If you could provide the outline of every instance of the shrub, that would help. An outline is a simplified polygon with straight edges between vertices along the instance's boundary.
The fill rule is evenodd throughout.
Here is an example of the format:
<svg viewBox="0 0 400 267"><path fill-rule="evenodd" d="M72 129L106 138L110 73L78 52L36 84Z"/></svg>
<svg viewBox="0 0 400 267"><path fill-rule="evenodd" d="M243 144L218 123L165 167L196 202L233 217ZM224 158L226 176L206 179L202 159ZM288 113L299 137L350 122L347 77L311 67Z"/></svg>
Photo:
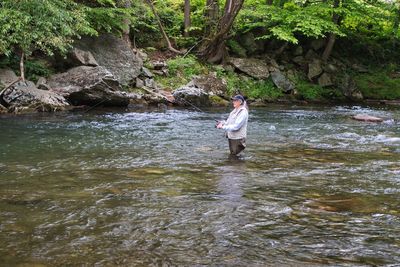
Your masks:
<svg viewBox="0 0 400 267"><path fill-rule="evenodd" d="M168 69L170 74L166 77L156 76L157 82L158 82L167 88L174 89L186 84L191 80L193 76L197 75L206 74L208 73L208 68L204 65L199 62L194 56L190 56L184 57L178 57L171 59L167 60Z"/></svg>
<svg viewBox="0 0 400 267"><path fill-rule="evenodd" d="M25 62L25 66L26 78L31 81L36 82L37 81L39 77L47 77L54 73L54 70L50 68L46 62L42 60L36 59L30 59ZM8 57L3 57L0 61L0 68L9 68L15 70L17 70L17 76L19 73L19 59L16 55L12 55Z"/></svg>
<svg viewBox="0 0 400 267"><path fill-rule="evenodd" d="M258 80L240 75L236 73L230 71L226 73L219 73L221 78L225 78L227 82L228 92L229 94L233 95L239 92L244 95L250 98L254 99L273 100L278 98L283 95L282 91L274 85L270 79L266 80Z"/></svg>
<svg viewBox="0 0 400 267"><path fill-rule="evenodd" d="M299 97L305 100L317 100L323 98L323 90L324 90L321 86L309 83L308 83L305 81L298 81L298 84L297 82L296 86L298 93L298 97Z"/></svg>
<svg viewBox="0 0 400 267"><path fill-rule="evenodd" d="M391 78L386 71L378 71L374 73L360 74L354 77L356 83L358 88L366 99L380 99L389 100L400 99L400 78Z"/></svg>

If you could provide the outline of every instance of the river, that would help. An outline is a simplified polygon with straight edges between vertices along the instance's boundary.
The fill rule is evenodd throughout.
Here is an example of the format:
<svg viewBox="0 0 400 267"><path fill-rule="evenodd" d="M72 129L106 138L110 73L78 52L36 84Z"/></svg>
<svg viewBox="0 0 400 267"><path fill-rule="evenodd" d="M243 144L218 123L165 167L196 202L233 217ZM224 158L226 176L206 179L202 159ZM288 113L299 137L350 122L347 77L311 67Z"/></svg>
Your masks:
<svg viewBox="0 0 400 267"><path fill-rule="evenodd" d="M250 111L248 146L240 159L229 159L227 142L222 131L214 128L214 120L226 117L229 110L219 109L202 112L174 109L146 111L92 111L85 113L65 113L7 116L0 117L0 266L320 266L400 266L400 110L388 107L334 106L286 106L272 105L266 108L255 108ZM368 123L352 120L351 115L368 114L385 118L384 123Z"/></svg>

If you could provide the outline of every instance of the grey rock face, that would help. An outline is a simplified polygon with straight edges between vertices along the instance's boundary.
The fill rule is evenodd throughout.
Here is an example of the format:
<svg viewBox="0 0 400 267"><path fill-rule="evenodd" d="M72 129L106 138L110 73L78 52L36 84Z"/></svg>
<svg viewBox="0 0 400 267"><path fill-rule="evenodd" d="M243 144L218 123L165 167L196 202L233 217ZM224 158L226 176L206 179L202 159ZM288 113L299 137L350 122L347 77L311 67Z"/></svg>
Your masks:
<svg viewBox="0 0 400 267"><path fill-rule="evenodd" d="M252 58L230 58L228 61L230 64L240 71L254 78L259 79L267 79L269 76L269 65L263 60Z"/></svg>
<svg viewBox="0 0 400 267"><path fill-rule="evenodd" d="M295 87L293 83L288 79L286 77L283 73L278 70L272 72L271 75L272 80L275 85L283 91L285 92L289 92L293 90L294 90Z"/></svg>
<svg viewBox="0 0 400 267"><path fill-rule="evenodd" d="M69 105L69 104L64 97L54 92L42 90L39 89L32 83L19 82L7 89L5 91L2 96L3 101L11 108L22 107L28 107L39 108L43 107L43 111L51 110L62 109Z"/></svg>
<svg viewBox="0 0 400 267"><path fill-rule="evenodd" d="M311 80L316 77L317 77L323 72L322 65L321 61L317 59L313 59L308 65L308 75L307 75L310 80Z"/></svg>
<svg viewBox="0 0 400 267"><path fill-rule="evenodd" d="M74 105L93 105L114 106L125 106L129 104L129 95L121 91L121 86L117 79L112 74L112 73L103 67L96 67L82 66L71 69L67 72L51 76L48 80L48 84L52 89L54 91L62 95Z"/></svg>
<svg viewBox="0 0 400 267"><path fill-rule="evenodd" d="M71 52L71 60L75 61L74 62L74 65L78 66L82 65L91 66L97 66L99 65L93 55L90 51L87 51L76 48L74 48Z"/></svg>
<svg viewBox="0 0 400 267"><path fill-rule="evenodd" d="M226 81L217 77L215 73L211 73L211 74L203 76L198 76L193 78L193 80L186 86L191 86L202 89L207 93L213 95L224 96L226 93L227 89L227 85Z"/></svg>
<svg viewBox="0 0 400 267"><path fill-rule="evenodd" d="M10 84L18 79L18 78L14 72L13 70L9 69L0 69L0 90L1 90Z"/></svg>
<svg viewBox="0 0 400 267"><path fill-rule="evenodd" d="M122 86L128 85L132 82L140 75L143 62L139 56L133 52L130 46L123 40L110 34L105 34L98 37L85 37L78 41L76 47L85 51L90 51L99 65L103 66L113 74Z"/></svg>
<svg viewBox="0 0 400 267"><path fill-rule="evenodd" d="M195 108L201 106L211 106L211 101L210 103L209 95L203 90L199 88L193 87L183 86L173 92L173 98L174 96L176 102L181 105Z"/></svg>

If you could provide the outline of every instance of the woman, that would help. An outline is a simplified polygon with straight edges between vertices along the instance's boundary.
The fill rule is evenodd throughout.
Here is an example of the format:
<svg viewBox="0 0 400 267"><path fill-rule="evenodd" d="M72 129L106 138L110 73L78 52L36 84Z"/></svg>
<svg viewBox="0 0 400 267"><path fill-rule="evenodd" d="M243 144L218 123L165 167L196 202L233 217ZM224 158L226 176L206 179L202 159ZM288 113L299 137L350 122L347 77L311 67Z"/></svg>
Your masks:
<svg viewBox="0 0 400 267"><path fill-rule="evenodd" d="M227 133L229 144L230 154L235 156L245 149L246 145L245 140L247 136L248 109L246 102L243 96L239 95L235 95L232 99L234 110L230 114L226 121L222 121L217 124L217 128L224 129Z"/></svg>

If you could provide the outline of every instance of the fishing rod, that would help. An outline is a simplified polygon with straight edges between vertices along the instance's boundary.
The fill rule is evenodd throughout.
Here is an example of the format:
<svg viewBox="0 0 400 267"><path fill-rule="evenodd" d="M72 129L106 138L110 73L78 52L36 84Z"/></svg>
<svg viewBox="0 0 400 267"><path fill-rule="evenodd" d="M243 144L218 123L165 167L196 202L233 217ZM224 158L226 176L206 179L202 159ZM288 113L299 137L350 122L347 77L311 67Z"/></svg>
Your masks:
<svg viewBox="0 0 400 267"><path fill-rule="evenodd" d="M107 101L108 101L108 99L104 99L94 105L89 107L88 109L84 111L86 113L98 106L103 103Z"/></svg>
<svg viewBox="0 0 400 267"><path fill-rule="evenodd" d="M184 102L184 103L189 105L191 106L196 110L200 112L204 113L204 111L198 107L194 105L194 104L183 98L181 98L177 101L181 101Z"/></svg>
<svg viewBox="0 0 400 267"><path fill-rule="evenodd" d="M194 104L183 98L180 98L179 101L181 101L193 107L194 109L203 113L206 113L203 110L196 106ZM214 119L215 123L214 127L217 128L217 126L221 121L222 120L218 120Z"/></svg>

